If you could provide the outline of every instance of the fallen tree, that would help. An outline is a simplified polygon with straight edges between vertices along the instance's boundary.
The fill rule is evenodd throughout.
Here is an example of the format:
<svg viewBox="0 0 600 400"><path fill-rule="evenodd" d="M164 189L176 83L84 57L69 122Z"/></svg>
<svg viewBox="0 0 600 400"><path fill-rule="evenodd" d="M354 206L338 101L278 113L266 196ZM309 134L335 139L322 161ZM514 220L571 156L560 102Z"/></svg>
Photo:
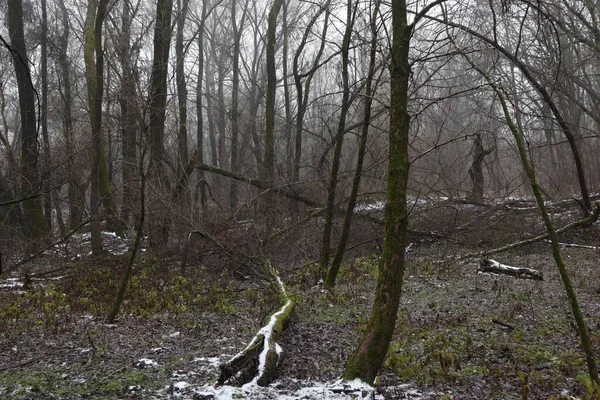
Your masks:
<svg viewBox="0 0 600 400"><path fill-rule="evenodd" d="M281 296L284 303L281 308L270 316L267 324L261 328L248 344L245 349L224 363L220 365L220 373L217 383L221 385L234 380L237 384L244 384L250 382L262 386L266 386L274 380L277 367L282 356L283 351L276 342L287 325L294 308L294 301L288 296L285 286L275 270L269 263L265 262L268 275Z"/></svg>
<svg viewBox="0 0 600 400"><path fill-rule="evenodd" d="M549 238L549 234L547 233L535 237L515 242L496 248L473 253L468 253L454 259L453 262L458 262L473 258L485 257L490 255L499 253L523 246L539 242ZM598 220L600 216L600 202L597 202L595 212L581 219L568 224L556 230L556 233L562 233L576 227L587 225L592 223Z"/></svg>
<svg viewBox="0 0 600 400"><path fill-rule="evenodd" d="M500 274L512 276L516 278L527 279L539 280L543 280L543 276L542 273L534 269L527 268L521 267L515 267L502 264L494 260L490 259L482 259L478 270L479 272L488 273Z"/></svg>

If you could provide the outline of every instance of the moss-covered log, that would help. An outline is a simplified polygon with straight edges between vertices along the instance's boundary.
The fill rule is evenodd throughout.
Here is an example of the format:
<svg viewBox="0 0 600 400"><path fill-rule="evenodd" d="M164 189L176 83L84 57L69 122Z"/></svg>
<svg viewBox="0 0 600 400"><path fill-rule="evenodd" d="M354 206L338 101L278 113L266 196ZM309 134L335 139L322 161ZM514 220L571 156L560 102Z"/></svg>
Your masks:
<svg viewBox="0 0 600 400"><path fill-rule="evenodd" d="M266 268L272 283L277 289L283 299L284 305L269 317L268 323L259 330L249 343L246 348L226 362L220 365L220 373L218 383L223 384L235 380L236 384L254 383L260 386L266 386L274 380L277 367L282 355L282 349L276 342L287 325L294 308L294 303L288 295L285 286L275 270L270 264L266 262Z"/></svg>

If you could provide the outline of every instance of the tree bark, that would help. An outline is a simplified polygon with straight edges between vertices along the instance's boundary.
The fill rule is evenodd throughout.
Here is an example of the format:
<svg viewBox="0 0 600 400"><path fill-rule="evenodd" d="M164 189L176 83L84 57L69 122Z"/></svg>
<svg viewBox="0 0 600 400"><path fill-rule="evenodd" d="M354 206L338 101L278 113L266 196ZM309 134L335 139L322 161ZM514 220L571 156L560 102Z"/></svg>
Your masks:
<svg viewBox="0 0 600 400"><path fill-rule="evenodd" d="M132 10L128 2L124 2L121 19L121 32L118 55L122 71L121 91L119 100L121 113L120 124L122 144L122 188L123 198L121 212L121 220L128 221L132 217L133 209L137 196L137 131L139 127L137 122L136 113L137 96L135 84L136 78L131 61L133 57L131 45L131 38Z"/></svg>
<svg viewBox="0 0 600 400"><path fill-rule="evenodd" d="M177 170L181 172L189 160L188 153L187 111L187 89L184 69L185 65L184 42L183 33L188 10L189 0L177 0L178 8L177 28L175 49L176 55L176 71L177 91L179 118L179 126L177 138L179 159L177 165Z"/></svg>
<svg viewBox="0 0 600 400"><path fill-rule="evenodd" d="M36 107L35 92L28 65L27 49L24 35L23 14L22 0L8 1L8 15L7 13L10 45L8 45L12 58L16 76L19 99L21 126L21 191L23 196L36 192L40 184L39 180L38 161L39 152L38 143L38 133L36 127ZM41 198L37 197L23 201L23 213L26 225L25 230L27 237L32 240L39 240L47 234L48 228L43 211L43 204Z"/></svg>
<svg viewBox="0 0 600 400"><path fill-rule="evenodd" d="M197 137L197 150L199 162L204 164L204 123L203 96L202 85L204 73L204 35L205 23L207 15L207 6L205 0L202 4L202 10L201 19L198 25L198 68L197 75L196 98ZM206 185L205 176L203 171L198 171L198 180L200 199L200 208L201 212L205 211L207 202L206 191ZM212 131L208 133L212 136ZM212 161L216 163L216 159Z"/></svg>
<svg viewBox="0 0 600 400"><path fill-rule="evenodd" d="M76 166L76 155L74 149L75 140L74 135L74 122L72 114L73 94L72 95L71 70L68 55L68 46L70 33L69 16L66 6L63 2L58 2L61 12L61 19L63 30L62 34L59 39L59 50L58 61L61 73L64 110L63 122L65 137L67 162L68 180L68 190L69 210L68 229L72 231L81 225L85 198L79 171Z"/></svg>
<svg viewBox="0 0 600 400"><path fill-rule="evenodd" d="M264 168L265 178L270 185L273 185L274 181L275 149L275 138L274 134L275 120L275 100L277 79L275 61L275 50L277 22L278 15L284 0L274 0L268 16L267 40L266 49L267 89L265 111L265 135L264 158Z"/></svg>
<svg viewBox="0 0 600 400"><path fill-rule="evenodd" d="M239 140L239 104L240 64L240 50L241 42L246 15L248 2L246 2L242 11L242 15L239 22L236 15L237 3L233 1L231 7L231 21L233 32L233 48L232 73L231 128L231 171L235 173L240 173ZM237 182L233 180L230 183L230 209L235 211L238 201L238 191Z"/></svg>
<svg viewBox="0 0 600 400"><path fill-rule="evenodd" d="M356 5L353 13L352 4L352 0L347 0L347 13L345 31L341 49L342 77L342 99L339 119L336 133L333 139L334 143L334 151L327 192L325 219L321 246L320 261L320 269L322 278L326 280L329 267L331 234L332 228L339 169L346 125L346 120L350 105L349 73L348 69L349 61L349 50L355 15L358 5ZM331 279L335 280L332 273Z"/></svg>
<svg viewBox="0 0 600 400"><path fill-rule="evenodd" d="M293 63L293 73L297 99L296 124L294 142L294 155L293 160L294 164L293 168L292 181L295 183L300 181L300 169L302 156L302 152L304 121L304 117L308 106L308 102L312 79L318 68L325 46L330 14L329 5L329 0L324 7L320 8L309 22L305 30L301 41L295 53ZM306 45L312 28L324 10L326 12L321 37L320 47L309 71L303 74L299 71L299 59ZM302 78L306 78L303 85ZM296 206L295 210L297 213L298 209Z"/></svg>
<svg viewBox="0 0 600 400"><path fill-rule="evenodd" d="M469 170L469 175L472 185L471 193L467 196L467 201L477 204L484 204L484 194L485 182L483 172L483 162L486 156L492 153L495 149L495 147L486 150L483 146L480 134L476 132L475 139L472 150L473 160L472 164Z"/></svg>
<svg viewBox="0 0 600 400"><path fill-rule="evenodd" d="M364 334L357 348L347 364L343 377L348 380L359 378L365 382L372 384L384 360L393 334L400 298L405 267L405 250L407 238L408 218L406 199L406 193L410 163L408 156L409 119L408 106L408 84L410 73L410 68L408 56L412 26L407 24L407 6L405 0L392 0L392 57L390 69L391 86L389 144L389 153L387 181L387 202L385 208L385 240L382 258L379 268L376 293L372 312Z"/></svg>
<svg viewBox="0 0 600 400"><path fill-rule="evenodd" d="M275 375L282 351L276 342L287 325L295 306L294 302L288 295L285 286L274 268L266 261L267 273L272 284L283 299L283 306L276 312L270 316L267 325L261 328L244 350L226 362L220 365L221 372L218 378L218 383L223 384L235 376L240 376L241 384L251 381L261 386L266 386L275 379ZM255 367L257 371L254 373Z"/></svg>
<svg viewBox="0 0 600 400"><path fill-rule="evenodd" d="M335 286L337 276L342 263L349 235L361 178L363 167L364 158L366 151L367 139L370 125L372 105L374 92L373 85L373 79L375 74L376 64L378 31L377 26L377 21L379 13L380 1L376 0L374 3L374 8L371 17L370 25L371 35L369 66L364 97L364 105L362 130L359 142L359 146L355 172L350 195L348 202L340 237L334 256L325 281L327 287L332 288Z"/></svg>
<svg viewBox="0 0 600 400"><path fill-rule="evenodd" d="M171 17L173 4L172 0L158 0L156 4L156 16L153 43L154 51L150 84L150 94L149 115L150 119L149 132L150 153L149 158L148 182L154 190L155 194L160 197L161 193L170 192L168 179L165 166L167 157L164 142L166 111L168 65L171 36ZM151 249L156 250L164 248L168 241L168 228L163 206L157 201L151 211L153 215L149 222L149 241Z"/></svg>
<svg viewBox="0 0 600 400"><path fill-rule="evenodd" d="M47 77L48 71L48 44L47 7L46 0L41 0L42 15L41 28L41 88L42 94L41 115L40 117L43 142L44 156L44 166L49 171L51 163L50 144L48 132L48 81ZM50 233L52 232L52 201L51 180L47 177L43 183L44 192L46 192L44 199L44 211L47 227Z"/></svg>

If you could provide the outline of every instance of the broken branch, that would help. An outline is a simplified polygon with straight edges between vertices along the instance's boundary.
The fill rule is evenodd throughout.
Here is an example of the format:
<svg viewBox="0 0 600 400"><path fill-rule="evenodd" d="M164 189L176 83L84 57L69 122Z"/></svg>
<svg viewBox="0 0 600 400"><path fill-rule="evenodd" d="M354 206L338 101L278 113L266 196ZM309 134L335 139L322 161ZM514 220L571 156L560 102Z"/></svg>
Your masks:
<svg viewBox="0 0 600 400"><path fill-rule="evenodd" d="M482 259L478 272L500 274L512 276L517 278L539 280L543 280L543 276L542 273L536 270L528 268L508 266L491 259Z"/></svg>

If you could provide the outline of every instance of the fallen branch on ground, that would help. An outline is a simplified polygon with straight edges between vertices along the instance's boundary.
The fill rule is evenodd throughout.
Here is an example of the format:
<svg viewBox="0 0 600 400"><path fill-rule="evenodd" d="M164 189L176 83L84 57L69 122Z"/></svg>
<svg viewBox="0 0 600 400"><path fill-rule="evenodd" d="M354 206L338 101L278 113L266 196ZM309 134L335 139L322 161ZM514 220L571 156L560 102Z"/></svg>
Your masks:
<svg viewBox="0 0 600 400"><path fill-rule="evenodd" d="M261 386L266 386L274 380L276 369L282 355L282 349L276 342L289 321L292 312L294 308L294 303L288 295L285 286L279 277L276 270L267 262L266 266L267 272L283 299L284 304L278 311L271 315L267 324L262 327L246 347L246 348L219 367L221 371L218 380L218 384L224 384L234 377L237 382L243 384L250 381Z"/></svg>
<svg viewBox="0 0 600 400"><path fill-rule="evenodd" d="M482 259L478 271L488 273L500 274L512 276L517 278L539 280L543 280L543 276L542 273L536 270L528 268L508 266L491 259Z"/></svg>
<svg viewBox="0 0 600 400"><path fill-rule="evenodd" d="M452 261L454 262L458 262L473 258L485 257L490 255L499 253L523 246L539 242L549 237L548 233L503 246L497 248L474 253L469 253L457 258ZM556 230L556 233L562 233L576 227L586 225L597 221L600 216L600 204L596 203L596 211L592 214L579 220L575 221Z"/></svg>
<svg viewBox="0 0 600 400"><path fill-rule="evenodd" d="M496 319L492 319L492 322L501 326L508 329L509 331L513 331L515 329L514 326L511 325Z"/></svg>
<svg viewBox="0 0 600 400"><path fill-rule="evenodd" d="M567 248L580 248L594 250L600 250L600 246L583 245L579 244L567 243L558 242L559 246ZM546 240L546 242L551 242L548 240Z"/></svg>

